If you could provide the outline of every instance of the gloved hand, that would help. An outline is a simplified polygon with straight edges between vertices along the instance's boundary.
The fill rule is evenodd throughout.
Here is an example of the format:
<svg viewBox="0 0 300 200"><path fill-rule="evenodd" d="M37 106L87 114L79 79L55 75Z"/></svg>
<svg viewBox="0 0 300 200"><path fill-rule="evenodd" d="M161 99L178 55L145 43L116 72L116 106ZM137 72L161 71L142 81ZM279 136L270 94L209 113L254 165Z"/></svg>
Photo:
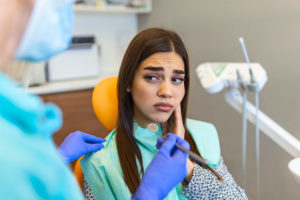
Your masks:
<svg viewBox="0 0 300 200"><path fill-rule="evenodd" d="M77 131L68 135L59 147L58 150L63 157L66 163L67 162L68 163L73 161L79 158L87 153L96 151L101 149L104 147L101 143L107 140L78 131Z"/></svg>
<svg viewBox="0 0 300 200"><path fill-rule="evenodd" d="M163 199L176 185L182 181L187 174L186 164L187 158L187 153L183 151L175 146L176 142L188 149L190 148L190 145L184 140L177 136L173 134L168 133L168 139L158 138L158 142L157 146L161 148L160 149L146 170L141 182L135 194L132 198L134 200L148 200Z"/></svg>

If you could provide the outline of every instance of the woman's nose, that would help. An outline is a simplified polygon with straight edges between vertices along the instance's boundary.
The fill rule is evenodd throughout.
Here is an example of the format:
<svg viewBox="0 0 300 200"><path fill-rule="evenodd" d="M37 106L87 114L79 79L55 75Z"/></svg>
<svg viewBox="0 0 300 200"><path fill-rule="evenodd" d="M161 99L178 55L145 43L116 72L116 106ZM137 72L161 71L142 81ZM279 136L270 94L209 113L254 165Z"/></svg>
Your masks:
<svg viewBox="0 0 300 200"><path fill-rule="evenodd" d="M171 86L167 81L163 81L160 85L160 87L158 91L158 95L159 97L168 98L172 97L172 93Z"/></svg>

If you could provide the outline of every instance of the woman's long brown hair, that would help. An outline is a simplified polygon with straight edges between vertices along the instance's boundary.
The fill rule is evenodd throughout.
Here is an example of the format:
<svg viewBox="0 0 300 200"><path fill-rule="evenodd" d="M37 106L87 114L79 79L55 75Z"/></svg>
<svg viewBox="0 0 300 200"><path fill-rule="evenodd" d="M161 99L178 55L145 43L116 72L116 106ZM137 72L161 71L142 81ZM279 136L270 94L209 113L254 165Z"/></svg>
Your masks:
<svg viewBox="0 0 300 200"><path fill-rule="evenodd" d="M135 140L133 133L133 117L134 119L133 106L134 103L132 99L131 93L127 92L127 88L131 88L133 79L136 71L143 60L156 53L163 52L176 52L183 59L185 67L185 79L184 83L185 91L185 95L181 103L182 118L185 126L190 77L189 72L189 63L188 54L184 44L180 37L175 32L159 28L151 28L143 31L136 35L129 45L124 55L119 73L118 84L118 116L116 134L116 141L119 158L123 173L125 182L127 185L131 193L134 194L140 183L140 173L144 174L144 171L141 152ZM190 144L193 144L191 149L195 150L195 143L186 131L187 138L185 137ZM140 172L138 167L137 160L139 162Z"/></svg>

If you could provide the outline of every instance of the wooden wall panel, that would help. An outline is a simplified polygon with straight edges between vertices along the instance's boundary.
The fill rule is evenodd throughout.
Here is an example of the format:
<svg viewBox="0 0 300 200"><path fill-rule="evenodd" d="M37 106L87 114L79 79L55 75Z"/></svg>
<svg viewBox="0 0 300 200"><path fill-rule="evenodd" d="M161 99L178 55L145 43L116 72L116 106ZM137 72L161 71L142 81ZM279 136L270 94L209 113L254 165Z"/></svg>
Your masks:
<svg viewBox="0 0 300 200"><path fill-rule="evenodd" d="M61 129L52 136L56 145L60 145L64 138L70 133L79 130L102 138L106 136L109 132L108 130L104 128L102 124L97 119L92 107L91 99L92 95L92 90L81 90L83 91L78 91L62 93L43 95L41 96L44 102L51 102L56 104L62 110L63 114L63 125Z"/></svg>

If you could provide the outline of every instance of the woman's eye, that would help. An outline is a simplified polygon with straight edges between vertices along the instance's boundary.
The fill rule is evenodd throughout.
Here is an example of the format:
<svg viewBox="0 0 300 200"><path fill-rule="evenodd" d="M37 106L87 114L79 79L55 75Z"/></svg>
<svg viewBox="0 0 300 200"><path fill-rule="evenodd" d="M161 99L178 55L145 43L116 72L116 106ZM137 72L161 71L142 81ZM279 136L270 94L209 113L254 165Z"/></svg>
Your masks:
<svg viewBox="0 0 300 200"><path fill-rule="evenodd" d="M147 75L143 77L146 78L144 79L151 81L155 81L160 79L156 76L152 75Z"/></svg>
<svg viewBox="0 0 300 200"><path fill-rule="evenodd" d="M183 82L184 80L184 78L175 77L177 78L173 78L172 81L177 84L179 84Z"/></svg>

